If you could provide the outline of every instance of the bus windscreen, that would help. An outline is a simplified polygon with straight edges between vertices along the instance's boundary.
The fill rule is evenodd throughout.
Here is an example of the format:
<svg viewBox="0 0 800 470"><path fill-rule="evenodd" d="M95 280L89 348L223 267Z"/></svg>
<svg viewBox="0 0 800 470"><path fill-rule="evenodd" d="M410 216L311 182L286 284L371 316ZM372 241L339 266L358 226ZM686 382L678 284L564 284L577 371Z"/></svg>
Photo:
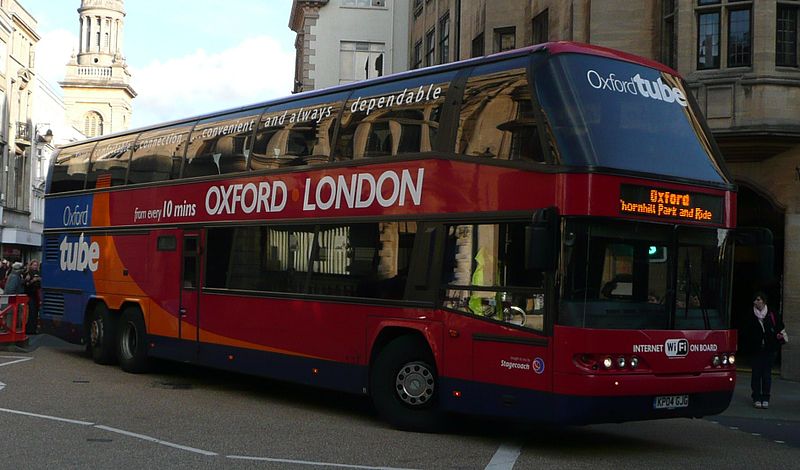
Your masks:
<svg viewBox="0 0 800 470"><path fill-rule="evenodd" d="M727 179L715 156L714 149L688 96L689 92L682 80L658 70L631 63L586 55L565 54L555 56L535 72L535 85L538 99L547 117L558 147L556 162L569 166L587 166L645 173L656 173L667 176L727 184Z"/></svg>

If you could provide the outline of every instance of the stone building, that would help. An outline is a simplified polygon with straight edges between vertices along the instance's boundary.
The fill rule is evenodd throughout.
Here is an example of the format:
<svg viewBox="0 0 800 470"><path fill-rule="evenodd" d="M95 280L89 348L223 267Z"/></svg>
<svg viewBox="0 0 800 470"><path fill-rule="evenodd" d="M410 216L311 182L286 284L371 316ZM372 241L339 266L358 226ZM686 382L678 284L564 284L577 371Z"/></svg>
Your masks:
<svg viewBox="0 0 800 470"><path fill-rule="evenodd" d="M409 28L409 64L414 68L473 57L546 41L569 40L611 47L663 62L680 72L687 80L706 117L739 188L737 215L739 227L768 228L773 238L764 237L758 242L774 252L774 269L770 272L758 272L757 261L765 252L745 244L736 248L732 326L741 326L751 311L751 295L757 288L767 291L770 307L783 312L788 331L800 331L800 0L577 0L566 2L559 0L412 0ZM800 380L800 347L793 343L782 348L782 376Z"/></svg>
<svg viewBox="0 0 800 470"><path fill-rule="evenodd" d="M298 34L295 42L296 59L294 92L318 89L407 70L408 0L294 0L288 26Z"/></svg>
<svg viewBox="0 0 800 470"><path fill-rule="evenodd" d="M31 192L32 144L37 139L31 117L33 100L34 64L34 48L39 39L36 20L27 12L17 0L0 0L0 236L1 256L11 260L27 260L38 253L42 237L31 228Z"/></svg>
<svg viewBox="0 0 800 470"><path fill-rule="evenodd" d="M68 121L88 137L110 134L128 129L132 112L132 100L137 96L130 84L131 75L123 55L124 21L125 14L123 0L82 0L79 10L79 42L78 53L72 57L67 65L64 81L59 83L63 89Z"/></svg>

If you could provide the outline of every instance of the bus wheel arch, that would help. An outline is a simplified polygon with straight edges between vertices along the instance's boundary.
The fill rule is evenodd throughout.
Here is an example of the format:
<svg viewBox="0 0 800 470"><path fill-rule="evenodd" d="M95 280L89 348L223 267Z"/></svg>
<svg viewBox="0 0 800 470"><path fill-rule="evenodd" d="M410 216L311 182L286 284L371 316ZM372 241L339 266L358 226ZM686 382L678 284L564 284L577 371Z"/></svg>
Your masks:
<svg viewBox="0 0 800 470"><path fill-rule="evenodd" d="M96 363L106 365L114 364L117 359L115 346L116 328L116 318L103 300L99 299L94 299L87 305L87 309L85 326L86 330L87 350Z"/></svg>
<svg viewBox="0 0 800 470"><path fill-rule="evenodd" d="M147 345L147 336L144 318L141 308L136 303L129 303L122 306L121 313L117 327L116 342L116 350L120 366L125 371L131 373L142 373L146 372L148 368Z"/></svg>
<svg viewBox="0 0 800 470"><path fill-rule="evenodd" d="M371 355L369 382L369 392L376 410L385 420L398 429L421 432L430 432L439 430L443 422L439 399L440 385L434 355L428 342L422 333L416 330L391 328L383 331L376 340Z"/></svg>

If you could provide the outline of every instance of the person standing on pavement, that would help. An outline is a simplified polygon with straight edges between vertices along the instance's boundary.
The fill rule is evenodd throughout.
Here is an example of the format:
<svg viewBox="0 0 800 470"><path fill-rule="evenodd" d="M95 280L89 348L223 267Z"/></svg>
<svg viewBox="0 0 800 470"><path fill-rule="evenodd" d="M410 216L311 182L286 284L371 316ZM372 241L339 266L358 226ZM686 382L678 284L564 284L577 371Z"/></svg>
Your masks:
<svg viewBox="0 0 800 470"><path fill-rule="evenodd" d="M29 312L26 327L26 334L31 335L36 334L37 330L40 302L41 278L38 260L31 260L25 273L23 278L25 295L28 295L28 300Z"/></svg>
<svg viewBox="0 0 800 470"><path fill-rule="evenodd" d="M752 366L751 386L754 408L765 409L769 407L771 383L771 374L772 366L775 360L776 354L780 347L777 334L785 328L782 321L774 312L770 311L766 303L768 299L763 292L757 292L753 298L753 312L749 327L753 343L752 346L755 353Z"/></svg>
<svg viewBox="0 0 800 470"><path fill-rule="evenodd" d="M5 295L15 295L24 293L24 289L22 276L23 270L23 264L20 262L14 262L12 265L10 274L9 274L4 292Z"/></svg>

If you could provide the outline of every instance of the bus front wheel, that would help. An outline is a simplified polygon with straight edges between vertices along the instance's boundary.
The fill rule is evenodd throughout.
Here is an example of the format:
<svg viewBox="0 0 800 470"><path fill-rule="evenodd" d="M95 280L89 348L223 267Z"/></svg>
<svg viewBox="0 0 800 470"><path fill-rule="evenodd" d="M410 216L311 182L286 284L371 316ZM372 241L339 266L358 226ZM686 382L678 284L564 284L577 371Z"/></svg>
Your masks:
<svg viewBox="0 0 800 470"><path fill-rule="evenodd" d="M142 315L138 308L130 307L126 307L123 311L119 321L119 326L117 334L117 355L119 359L120 367L125 371L131 373L142 373L147 371L148 361L146 347L146 331Z"/></svg>
<svg viewBox="0 0 800 470"><path fill-rule="evenodd" d="M89 324L89 339L88 344L91 355L94 361L99 364L109 365L116 362L116 354L114 342L114 335L113 320L107 307L104 304L100 303L93 308Z"/></svg>
<svg viewBox="0 0 800 470"><path fill-rule="evenodd" d="M381 351L374 362L370 379L371 396L375 407L379 414L394 427L407 431L430 432L440 430L443 420L438 404L438 379L433 356L426 342L420 338L412 336L403 336L392 341Z"/></svg>

